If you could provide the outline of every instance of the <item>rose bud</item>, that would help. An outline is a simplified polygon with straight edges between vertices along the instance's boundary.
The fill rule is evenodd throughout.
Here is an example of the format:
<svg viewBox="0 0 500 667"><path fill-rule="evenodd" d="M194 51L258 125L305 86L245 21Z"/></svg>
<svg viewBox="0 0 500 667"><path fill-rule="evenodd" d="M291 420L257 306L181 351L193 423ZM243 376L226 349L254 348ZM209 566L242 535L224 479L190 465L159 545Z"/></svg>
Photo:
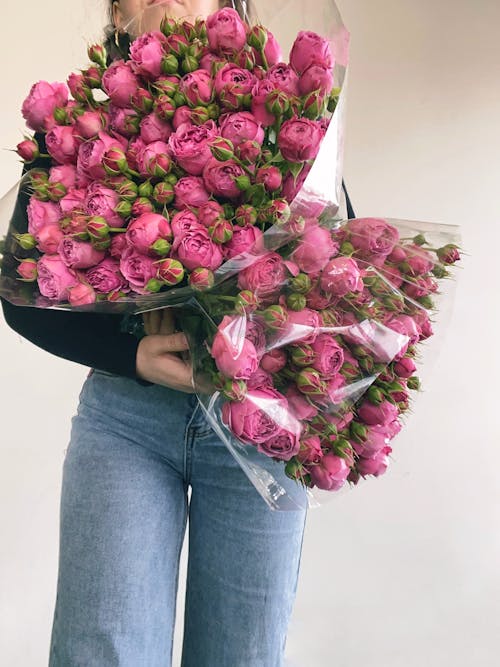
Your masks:
<svg viewBox="0 0 500 667"><path fill-rule="evenodd" d="M382 391L378 388L372 385L369 388L366 394L368 400L375 405L380 405L384 401L385 397Z"/></svg>
<svg viewBox="0 0 500 667"><path fill-rule="evenodd" d="M96 294L93 288L88 284L80 283L80 284L68 289L68 299L69 303L73 306L77 306L89 304L96 302Z"/></svg>
<svg viewBox="0 0 500 667"><path fill-rule="evenodd" d="M83 76L86 84L92 89L92 88L96 89L101 87L102 78L102 74L99 68L94 66L90 66L85 70L82 71Z"/></svg>
<svg viewBox="0 0 500 667"><path fill-rule="evenodd" d="M161 21L160 26L160 31L167 37L175 33L177 29L178 25L177 20L165 14Z"/></svg>
<svg viewBox="0 0 500 667"><path fill-rule="evenodd" d="M26 282L35 282L38 276L37 265L37 261L33 259L24 259L17 267L17 271L21 277L19 280Z"/></svg>
<svg viewBox="0 0 500 667"><path fill-rule="evenodd" d="M407 383L407 385L408 389L413 390L419 390L421 386L421 384L419 378L415 376L408 378Z"/></svg>
<svg viewBox="0 0 500 667"><path fill-rule="evenodd" d="M125 151L117 146L113 146L105 151L102 158L102 165L106 173L112 175L117 175L128 172L129 168Z"/></svg>
<svg viewBox="0 0 500 667"><path fill-rule="evenodd" d="M203 267L198 267L191 272L188 277L188 284L194 289L198 291L204 291L210 289L214 284L214 273L210 269Z"/></svg>
<svg viewBox="0 0 500 667"><path fill-rule="evenodd" d="M287 362L287 356L285 351L279 348L275 348L268 352L263 355L260 361L260 365L263 370L269 373L273 374L277 373L284 368Z"/></svg>
<svg viewBox="0 0 500 667"><path fill-rule="evenodd" d="M268 192L273 192L280 189L282 184L282 175L280 171L277 167L273 166L265 166L257 170L255 179L257 183L262 183L265 187Z"/></svg>
<svg viewBox="0 0 500 667"><path fill-rule="evenodd" d="M350 433L351 437L355 442L360 443L364 442L366 440L368 433L367 427L363 424L354 420L350 423Z"/></svg>
<svg viewBox="0 0 500 667"><path fill-rule="evenodd" d="M155 213L155 208L152 202L147 198L143 197L137 199L132 205L130 214L134 217L138 218L142 215L151 213ZM118 208L123 204L127 203L122 201Z"/></svg>
<svg viewBox="0 0 500 667"><path fill-rule="evenodd" d="M324 455L323 451L321 447L321 442L319 436L313 435L306 438L301 439L300 444L300 450L296 456L298 461L303 464L318 463Z"/></svg>
<svg viewBox="0 0 500 667"><path fill-rule="evenodd" d="M249 290L243 290L239 292L236 298L235 305L235 311L240 314L249 313L253 312L258 308L259 304L258 300L254 293Z"/></svg>
<svg viewBox="0 0 500 667"><path fill-rule="evenodd" d="M247 383L243 380L231 379L226 382L223 386L222 392L225 398L231 401L239 402L243 400L246 396L247 392Z"/></svg>
<svg viewBox="0 0 500 667"><path fill-rule="evenodd" d="M178 260L171 258L167 258L158 264L157 277L170 287L177 284L184 278L184 267Z"/></svg>
<svg viewBox="0 0 500 667"><path fill-rule="evenodd" d="M301 367L305 367L309 366L313 362L315 357L315 353L313 349L309 344L303 343L298 343L300 344L293 345L291 351L291 357L294 364Z"/></svg>
<svg viewBox="0 0 500 667"><path fill-rule="evenodd" d="M95 63L104 69L106 67L107 59L107 52L104 46L100 44L89 45L87 52L90 61Z"/></svg>
<svg viewBox="0 0 500 667"><path fill-rule="evenodd" d="M109 236L110 228L105 218L98 216L92 216L88 221L86 226L86 230L91 238L99 240L107 238Z"/></svg>
<svg viewBox="0 0 500 667"><path fill-rule="evenodd" d="M169 53L164 55L161 62L161 71L167 75L171 75L177 73L179 68L179 63L177 57L173 53Z"/></svg>
<svg viewBox="0 0 500 667"><path fill-rule="evenodd" d="M440 261L446 264L453 264L461 259L459 251L458 246L454 244L447 244L436 251L437 256Z"/></svg>
<svg viewBox="0 0 500 667"><path fill-rule="evenodd" d="M189 42L187 38L183 35L174 32L167 36L164 47L165 53L173 52L176 56L181 57L186 53L189 46Z"/></svg>
<svg viewBox="0 0 500 667"><path fill-rule="evenodd" d="M26 250L33 250L36 246L36 239L32 234L26 233L24 234L16 234L15 237L16 240L22 249Z"/></svg>
<svg viewBox="0 0 500 667"><path fill-rule="evenodd" d="M48 198L52 201L56 202L61 200L67 193L67 188L61 183L50 183L47 187L47 192Z"/></svg>
<svg viewBox="0 0 500 667"><path fill-rule="evenodd" d="M273 199L268 205L263 208L258 217L259 221L282 225L288 221L290 217L290 207L288 203L285 199Z"/></svg>
<svg viewBox="0 0 500 667"><path fill-rule="evenodd" d="M163 283L159 280L155 278L150 278L147 282L145 286L145 290L148 292L155 293L159 292L163 286Z"/></svg>
<svg viewBox="0 0 500 667"><path fill-rule="evenodd" d="M303 102L302 115L314 121L324 114L326 98L318 89L306 95Z"/></svg>
<svg viewBox="0 0 500 667"><path fill-rule="evenodd" d="M167 240L163 239L159 239L150 246L150 250L155 254L159 256L164 257L168 255L171 249L171 244Z"/></svg>
<svg viewBox="0 0 500 667"><path fill-rule="evenodd" d="M78 102L85 104L88 102L93 102L93 97L91 89L86 82L83 74L71 73L67 79L67 84L74 99Z"/></svg>
<svg viewBox="0 0 500 667"><path fill-rule="evenodd" d="M209 46L211 51L223 53L230 52L239 51L243 49L247 40L247 35L245 23L241 19L237 11L231 8L225 8L217 11L209 16L206 21L206 29Z"/></svg>
<svg viewBox="0 0 500 667"><path fill-rule="evenodd" d="M311 280L308 274L300 273L292 279L290 284L292 289L296 292L300 294L306 294L310 291L311 287Z"/></svg>
<svg viewBox="0 0 500 667"><path fill-rule="evenodd" d="M262 151L261 145L257 142L252 140L248 140L239 144L236 149L236 155L238 159L246 165L254 165L258 161Z"/></svg>
<svg viewBox="0 0 500 667"><path fill-rule="evenodd" d="M326 389L326 384L322 379L318 371L311 367L307 367L299 372L296 377L296 383L299 390L304 394L308 396L324 396Z"/></svg>
<svg viewBox="0 0 500 667"><path fill-rule="evenodd" d="M286 324L288 319L288 315L286 309L281 306L277 305L272 305L267 308L263 311L263 315L266 325L271 329L275 331L280 330L284 328Z"/></svg>
<svg viewBox="0 0 500 667"><path fill-rule="evenodd" d="M323 456L318 464L308 466L312 481L318 488L330 491L334 491L340 489L344 484L350 472L350 469L345 460L341 457L329 452Z"/></svg>
<svg viewBox="0 0 500 667"><path fill-rule="evenodd" d="M208 141L208 145L212 154L218 161L223 162L228 160L234 157L234 146L232 142L228 139L221 137L216 137Z"/></svg>
<svg viewBox="0 0 500 667"><path fill-rule="evenodd" d="M165 121L171 120L174 116L176 107L175 104L171 98L164 94L162 94L156 98L154 102L153 109L154 113L161 119Z"/></svg>
<svg viewBox="0 0 500 667"><path fill-rule="evenodd" d="M286 301L287 305L291 310L296 311L300 311L304 309L307 305L307 301L305 295L298 293L292 293L287 296Z"/></svg>
<svg viewBox="0 0 500 667"><path fill-rule="evenodd" d="M265 105L267 110L275 117L280 117L286 113L290 107L290 100L288 95L285 91L278 89L274 89L267 95Z"/></svg>
<svg viewBox="0 0 500 667"><path fill-rule="evenodd" d="M129 218L132 213L132 206L133 206L132 202L126 200L122 200L115 206L114 210L117 214L123 218Z"/></svg>
<svg viewBox="0 0 500 667"><path fill-rule="evenodd" d="M376 406L366 400L364 400L358 410L358 415L363 422L368 425L377 425L386 426L397 418L399 409L387 400L382 401L379 405Z"/></svg>
<svg viewBox="0 0 500 667"><path fill-rule="evenodd" d="M22 159L27 163L33 162L34 160L38 158L40 154L38 142L34 139L28 139L19 143L16 148L17 152Z"/></svg>
<svg viewBox="0 0 500 667"><path fill-rule="evenodd" d="M144 88L140 87L132 94L131 98L130 103L133 110L142 115L147 114L151 112L153 108L155 100L153 96L150 91Z"/></svg>
<svg viewBox="0 0 500 667"><path fill-rule="evenodd" d="M235 212L235 222L239 225L243 227L253 225L257 222L257 211L253 206L245 204L238 207Z"/></svg>
<svg viewBox="0 0 500 667"><path fill-rule="evenodd" d="M88 110L78 115L78 116L75 120L74 125L75 137L86 139L93 139L97 137L99 132L106 130L108 119L106 114L95 111Z"/></svg>
<svg viewBox="0 0 500 667"><path fill-rule="evenodd" d="M155 185L153 189L152 197L155 202L161 206L169 205L173 200L175 195L173 187L169 184L165 182L160 182Z"/></svg>
<svg viewBox="0 0 500 667"><path fill-rule="evenodd" d="M224 219L219 219L208 228L208 232L211 238L215 243L222 244L226 243L232 239L233 233L233 229L232 225L229 221Z"/></svg>

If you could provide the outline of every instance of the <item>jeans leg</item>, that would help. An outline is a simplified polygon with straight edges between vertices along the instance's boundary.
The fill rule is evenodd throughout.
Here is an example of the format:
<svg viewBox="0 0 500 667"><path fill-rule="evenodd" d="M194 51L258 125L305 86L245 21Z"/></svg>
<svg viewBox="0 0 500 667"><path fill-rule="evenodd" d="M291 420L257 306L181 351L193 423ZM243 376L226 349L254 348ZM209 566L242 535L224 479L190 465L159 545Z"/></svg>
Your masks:
<svg viewBox="0 0 500 667"><path fill-rule="evenodd" d="M139 394L130 398L131 404L124 407L131 417L126 424L121 413L119 427L113 423L113 409L112 384L118 389L119 379L91 378L87 380L87 394L102 410L93 409L90 403L80 402L78 413L73 419L70 443L64 460L60 512L59 570L48 667L171 667L179 558L186 526L187 508L187 490L182 474L157 453L124 436L128 431L140 440L141 435L134 420L134 412L142 416ZM170 429L164 437L177 438L176 429Z"/></svg>
<svg viewBox="0 0 500 667"><path fill-rule="evenodd" d="M189 549L182 667L283 667L287 630L296 593L307 510L273 511L265 503L224 444L213 433L194 441L191 478L192 492L189 513ZM292 483L282 472L281 483Z"/></svg>

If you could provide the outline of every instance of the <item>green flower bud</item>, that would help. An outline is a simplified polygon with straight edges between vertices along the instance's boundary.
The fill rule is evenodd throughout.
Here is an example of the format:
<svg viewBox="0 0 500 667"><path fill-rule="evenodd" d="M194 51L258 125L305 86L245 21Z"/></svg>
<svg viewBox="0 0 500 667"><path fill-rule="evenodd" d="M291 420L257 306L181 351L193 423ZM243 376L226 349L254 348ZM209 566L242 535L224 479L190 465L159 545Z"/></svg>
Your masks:
<svg viewBox="0 0 500 667"><path fill-rule="evenodd" d="M291 280L291 286L294 291L300 294L306 294L310 291L311 287L311 281L310 276L304 273L300 273Z"/></svg>
<svg viewBox="0 0 500 667"><path fill-rule="evenodd" d="M290 309L294 311L298 311L303 310L306 306L306 302L307 304L306 298L304 294L296 293L292 293L287 296L286 301L287 305Z"/></svg>
<svg viewBox="0 0 500 667"><path fill-rule="evenodd" d="M27 250L33 250L36 246L36 240L34 236L28 233L23 234L19 234L13 235L22 249Z"/></svg>
<svg viewBox="0 0 500 667"><path fill-rule="evenodd" d="M407 385L408 389L413 390L418 390L421 388L421 384L419 378L416 376L411 376L407 381Z"/></svg>

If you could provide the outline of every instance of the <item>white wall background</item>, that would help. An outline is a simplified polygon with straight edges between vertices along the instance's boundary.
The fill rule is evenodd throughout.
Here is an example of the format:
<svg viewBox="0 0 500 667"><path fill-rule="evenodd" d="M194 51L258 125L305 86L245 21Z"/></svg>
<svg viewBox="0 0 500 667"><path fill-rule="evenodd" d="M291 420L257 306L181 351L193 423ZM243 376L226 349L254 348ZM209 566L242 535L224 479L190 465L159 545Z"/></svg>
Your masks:
<svg viewBox="0 0 500 667"><path fill-rule="evenodd" d="M500 647L500 508L496 466L500 464L500 420L497 404L497 382L500 372L497 272L500 243L498 195L500 172L500 49L498 45L499 0L377 0L338 0L343 17L352 34L352 49L345 176L358 217L369 214L462 225L464 245L470 254L459 275L454 313L446 334L434 339L440 355L431 370L420 373L426 387L406 428L394 442L393 466L382 479L372 480L310 512L302 559L301 577L288 643L288 656L292 667L443 667L494 667ZM78 394L88 369L51 356L21 338L4 324L0 329L1 455L0 476L0 661L11 667L42 667L47 661L57 571L59 499L62 463ZM56 0L46 3L9 3L2 8L4 61L0 77L3 94L0 149L11 148L20 140L23 128L18 110L33 81L43 77L59 80L82 63L83 42L74 39L74 34L97 35L100 18L97 0L74 3ZM16 182L20 168L15 155L2 149L0 153L0 193ZM187 542L183 551L174 665L179 665Z"/></svg>

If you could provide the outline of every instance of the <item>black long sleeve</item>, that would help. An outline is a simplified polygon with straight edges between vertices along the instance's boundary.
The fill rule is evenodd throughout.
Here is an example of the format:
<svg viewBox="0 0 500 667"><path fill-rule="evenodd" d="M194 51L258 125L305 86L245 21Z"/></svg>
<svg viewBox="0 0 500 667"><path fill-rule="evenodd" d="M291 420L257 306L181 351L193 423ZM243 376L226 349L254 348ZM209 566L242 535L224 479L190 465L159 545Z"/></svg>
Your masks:
<svg viewBox="0 0 500 667"><path fill-rule="evenodd" d="M134 379L144 385L152 384L138 377L136 371L136 357L139 340L135 335L120 330L123 315L57 310L15 305L0 296L5 320L9 327L37 346L56 356L87 366ZM18 229L27 231L27 218L26 209L29 199L25 193L19 193L16 205L15 214ZM48 168L48 158L39 158L28 167ZM41 149L45 150L43 136L37 134ZM23 174L28 170L25 166Z"/></svg>

